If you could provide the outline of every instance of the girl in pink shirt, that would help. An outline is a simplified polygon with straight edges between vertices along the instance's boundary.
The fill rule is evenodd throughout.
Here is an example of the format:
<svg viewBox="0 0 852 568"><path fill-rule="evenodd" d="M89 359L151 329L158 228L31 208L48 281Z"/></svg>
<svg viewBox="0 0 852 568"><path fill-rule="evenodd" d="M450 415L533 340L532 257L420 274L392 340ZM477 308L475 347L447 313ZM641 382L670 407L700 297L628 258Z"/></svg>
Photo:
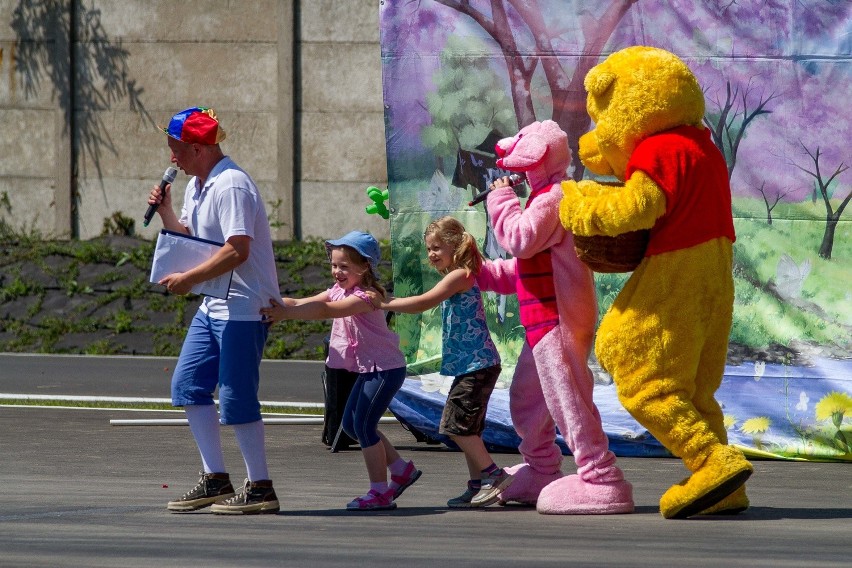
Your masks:
<svg viewBox="0 0 852 568"><path fill-rule="evenodd" d="M270 322L288 319L315 320L333 318L327 367L357 374L357 379L344 409L342 424L344 431L360 443L370 482L370 491L347 504L347 510L384 510L396 508L395 500L422 475L411 461L404 460L376 426L405 379L406 362L399 346L399 337L388 329L384 313L373 306L366 292L373 289L384 297L385 291L375 276L380 254L378 242L368 233L353 231L339 239L327 241L326 246L335 283L331 289L309 298L299 299L288 298L270 299L270 307L261 309L261 314ZM387 482L387 469L391 471L391 483Z"/></svg>

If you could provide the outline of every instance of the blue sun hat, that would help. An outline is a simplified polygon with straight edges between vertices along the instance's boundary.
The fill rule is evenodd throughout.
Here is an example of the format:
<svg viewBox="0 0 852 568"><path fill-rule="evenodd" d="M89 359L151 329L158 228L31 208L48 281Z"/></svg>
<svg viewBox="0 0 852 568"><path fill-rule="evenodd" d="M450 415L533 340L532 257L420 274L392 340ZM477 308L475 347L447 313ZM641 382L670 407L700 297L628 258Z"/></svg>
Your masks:
<svg viewBox="0 0 852 568"><path fill-rule="evenodd" d="M368 261L374 274L377 272L377 266L381 258L380 248L378 242L370 233L359 231L351 231L339 239L331 240L327 240L325 243L327 254L330 259L331 249L338 246L347 246L352 248Z"/></svg>

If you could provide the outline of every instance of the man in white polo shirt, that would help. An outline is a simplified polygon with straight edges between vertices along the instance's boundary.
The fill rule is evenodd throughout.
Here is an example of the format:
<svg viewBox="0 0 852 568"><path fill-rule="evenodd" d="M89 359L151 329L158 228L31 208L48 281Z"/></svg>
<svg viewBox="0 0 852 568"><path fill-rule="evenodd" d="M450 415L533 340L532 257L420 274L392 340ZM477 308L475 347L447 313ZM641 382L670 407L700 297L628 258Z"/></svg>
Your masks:
<svg viewBox="0 0 852 568"><path fill-rule="evenodd" d="M184 408L203 463L203 471L198 484L182 496L168 503L170 511L192 511L211 505L213 513L226 514L276 513L279 509L279 503L269 478L258 392L260 364L269 326L262 321L259 310L265 306L268 298L280 296L267 215L260 194L252 179L223 153L219 144L226 136L213 110L205 107L193 107L175 114L165 129L172 162L190 177L179 219L172 208L170 184L162 196L158 185L150 193L148 204L156 204L165 229L223 243L223 247L210 259L185 272L167 275L159 282L174 294L187 294L194 285L234 270L227 299L205 297L188 330L172 380L172 404ZM247 468L247 478L243 487L235 493L225 466L220 437L220 423L233 426L236 439ZM218 385L220 412L214 404L214 393Z"/></svg>

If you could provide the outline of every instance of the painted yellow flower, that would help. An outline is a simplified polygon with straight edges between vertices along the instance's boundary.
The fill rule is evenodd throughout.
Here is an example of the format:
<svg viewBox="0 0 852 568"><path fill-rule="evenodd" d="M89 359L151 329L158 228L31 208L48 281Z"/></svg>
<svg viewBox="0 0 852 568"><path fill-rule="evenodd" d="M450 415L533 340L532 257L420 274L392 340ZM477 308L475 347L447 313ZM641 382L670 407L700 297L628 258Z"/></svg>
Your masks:
<svg viewBox="0 0 852 568"><path fill-rule="evenodd" d="M723 418L723 423L726 430L732 429L735 425L738 419L734 415L726 414Z"/></svg>
<svg viewBox="0 0 852 568"><path fill-rule="evenodd" d="M765 433L771 427L771 420L767 417L757 417L746 420L741 427L741 431L747 434L752 434L752 435Z"/></svg>
<svg viewBox="0 0 852 568"><path fill-rule="evenodd" d="M831 419L835 426L839 428L845 414L852 415L852 397L844 393L835 391L827 394L815 405L815 412L817 421L822 421Z"/></svg>
<svg viewBox="0 0 852 568"><path fill-rule="evenodd" d="M440 345L441 340L441 336L439 331L432 329L423 334L421 338L421 344L427 346L427 348L432 348L436 345Z"/></svg>

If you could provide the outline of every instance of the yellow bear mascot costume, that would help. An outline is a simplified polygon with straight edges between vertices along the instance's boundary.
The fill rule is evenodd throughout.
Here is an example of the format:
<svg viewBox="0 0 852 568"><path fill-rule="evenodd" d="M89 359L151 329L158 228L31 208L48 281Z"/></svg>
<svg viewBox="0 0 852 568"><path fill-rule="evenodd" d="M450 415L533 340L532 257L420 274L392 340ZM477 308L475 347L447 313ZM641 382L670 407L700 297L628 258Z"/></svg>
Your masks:
<svg viewBox="0 0 852 568"><path fill-rule="evenodd" d="M587 109L596 127L580 138L579 155L584 165L595 174L614 176L624 183L604 185L590 180L564 182L559 216L566 229L579 236L614 236L633 231L650 229L647 252L600 323L595 348L600 363L612 376L621 402L631 415L675 455L681 458L692 475L667 490L660 499L660 511L665 518L684 518L698 514L734 514L749 507L744 484L754 469L740 450L728 445L722 410L713 396L722 381L733 311L732 245L735 237L731 209L731 197L725 161L702 124L705 98L695 76L679 58L661 49L637 46L615 52L586 75Z"/></svg>

